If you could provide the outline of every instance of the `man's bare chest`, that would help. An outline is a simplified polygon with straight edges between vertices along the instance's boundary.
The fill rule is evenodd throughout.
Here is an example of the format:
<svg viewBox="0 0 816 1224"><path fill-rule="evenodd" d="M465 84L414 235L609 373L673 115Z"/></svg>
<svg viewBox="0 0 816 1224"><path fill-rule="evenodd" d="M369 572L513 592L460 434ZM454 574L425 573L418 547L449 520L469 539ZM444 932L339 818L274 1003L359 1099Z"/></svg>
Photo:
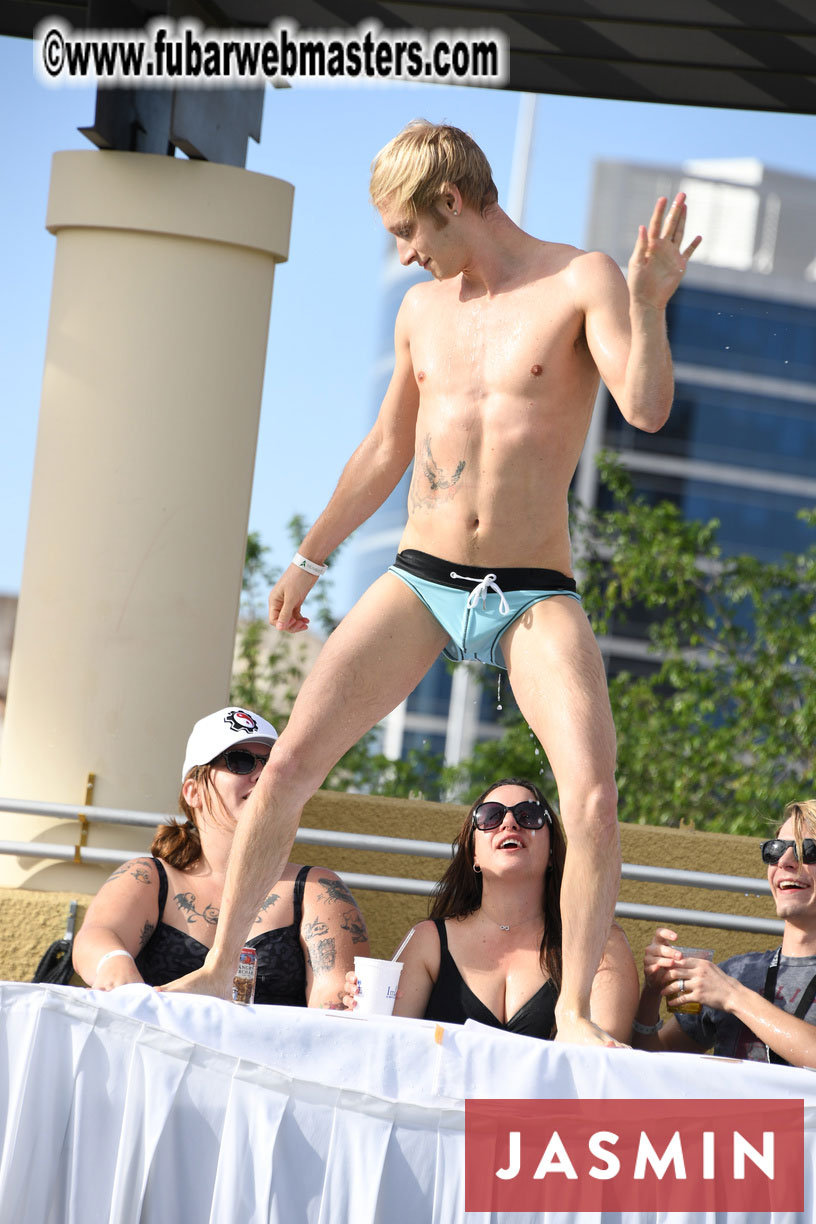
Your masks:
<svg viewBox="0 0 816 1224"><path fill-rule="evenodd" d="M423 394L535 394L536 389L564 376L569 368L581 363L584 354L582 317L562 295L507 295L506 300L442 301L424 313L411 335L411 353L415 377Z"/></svg>

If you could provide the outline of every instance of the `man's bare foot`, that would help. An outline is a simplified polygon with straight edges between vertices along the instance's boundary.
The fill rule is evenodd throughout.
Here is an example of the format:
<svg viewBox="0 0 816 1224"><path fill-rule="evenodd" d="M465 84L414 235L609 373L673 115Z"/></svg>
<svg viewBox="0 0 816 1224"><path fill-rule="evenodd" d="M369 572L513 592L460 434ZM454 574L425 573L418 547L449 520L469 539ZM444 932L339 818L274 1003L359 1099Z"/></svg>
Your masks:
<svg viewBox="0 0 816 1224"><path fill-rule="evenodd" d="M176 980L156 988L159 992L178 993L188 993L211 996L228 1000L232 1000L232 978L225 979L205 966Z"/></svg>
<svg viewBox="0 0 816 1224"><path fill-rule="evenodd" d="M629 1049L628 1045L618 1041L588 1018L576 1015L557 1018L557 1032L555 1040L559 1042Z"/></svg>

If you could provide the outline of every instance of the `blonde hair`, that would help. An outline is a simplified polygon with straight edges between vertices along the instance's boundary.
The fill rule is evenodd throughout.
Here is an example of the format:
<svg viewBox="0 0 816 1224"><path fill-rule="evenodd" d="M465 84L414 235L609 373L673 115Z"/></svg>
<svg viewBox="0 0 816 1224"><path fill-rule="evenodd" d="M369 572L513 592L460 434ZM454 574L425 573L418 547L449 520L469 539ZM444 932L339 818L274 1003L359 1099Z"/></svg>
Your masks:
<svg viewBox="0 0 816 1224"><path fill-rule="evenodd" d="M487 158L471 136L458 128L443 124L433 124L422 118L411 122L381 150L372 163L370 193L373 204L379 208L388 198L396 210L411 217L430 209L443 193L446 185L456 185L465 203L481 213L488 206L497 202L498 195Z"/></svg>
<svg viewBox="0 0 816 1224"><path fill-rule="evenodd" d="M777 837L783 825L792 818L794 822L794 839L799 863L803 863L803 849L802 842L805 837L816 838L816 800L805 800L788 804L785 808L783 814L783 820L777 830Z"/></svg>

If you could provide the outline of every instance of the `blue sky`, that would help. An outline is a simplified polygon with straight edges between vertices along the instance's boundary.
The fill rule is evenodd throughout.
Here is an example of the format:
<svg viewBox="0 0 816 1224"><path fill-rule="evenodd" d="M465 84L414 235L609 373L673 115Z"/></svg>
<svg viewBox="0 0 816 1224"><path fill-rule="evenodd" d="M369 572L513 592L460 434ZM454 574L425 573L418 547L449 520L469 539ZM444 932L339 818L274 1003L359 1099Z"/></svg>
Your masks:
<svg viewBox="0 0 816 1224"><path fill-rule="evenodd" d="M251 143L247 168L291 181L296 189L290 258L276 273L265 384L250 522L271 548L274 562L284 564L292 554L284 525L296 511L313 520L328 499L345 460L365 432L372 415L372 367L381 320L380 283L386 236L367 199L368 169L374 154L412 117L446 120L470 131L488 154L502 198L508 187L519 96L509 91L419 87L267 89L260 145ZM45 89L33 78L31 42L0 37L0 146L3 152L4 190L0 195L2 374L0 389L0 594L17 592L21 578L50 295L55 240L44 229L51 156L60 149L92 148L76 129L94 119L94 90ZM541 96L539 100L528 191L525 227L540 237L583 246L594 160L614 158L672 165L694 158L755 157L776 168L816 177L816 117ZM353 590L350 558L336 566L335 590L338 609L344 611ZM309 463L289 461L306 443Z"/></svg>

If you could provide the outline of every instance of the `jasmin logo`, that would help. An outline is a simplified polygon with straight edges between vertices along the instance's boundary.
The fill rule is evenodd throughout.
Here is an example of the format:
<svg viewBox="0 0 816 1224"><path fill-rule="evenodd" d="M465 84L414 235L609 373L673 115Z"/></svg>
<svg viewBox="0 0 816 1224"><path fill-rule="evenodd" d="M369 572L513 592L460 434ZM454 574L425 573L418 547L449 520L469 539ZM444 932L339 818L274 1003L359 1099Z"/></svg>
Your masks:
<svg viewBox="0 0 816 1224"><path fill-rule="evenodd" d="M466 1211L660 1211L802 1211L804 1206L804 1102L771 1100L471 1100L466 1102Z"/></svg>

